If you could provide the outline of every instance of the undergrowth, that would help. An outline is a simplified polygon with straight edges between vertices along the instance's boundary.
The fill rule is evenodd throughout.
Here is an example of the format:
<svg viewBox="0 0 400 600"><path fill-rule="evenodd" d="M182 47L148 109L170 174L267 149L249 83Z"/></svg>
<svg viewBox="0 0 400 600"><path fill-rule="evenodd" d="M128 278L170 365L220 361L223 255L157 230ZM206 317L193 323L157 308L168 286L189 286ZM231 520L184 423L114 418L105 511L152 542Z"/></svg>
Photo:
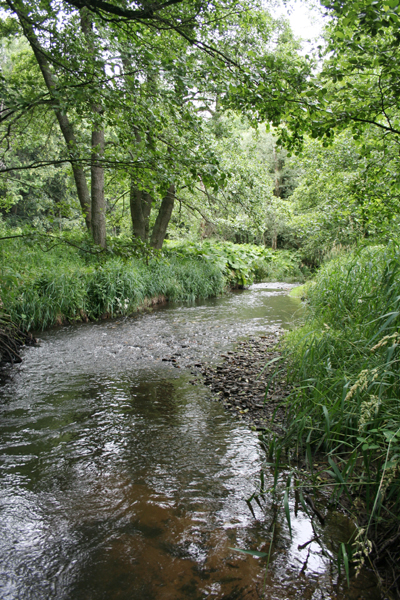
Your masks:
<svg viewBox="0 0 400 600"><path fill-rule="evenodd" d="M104 315L111 316L131 313L148 299L160 297L176 301L188 301L220 295L227 285L223 273L216 265L204 260L188 260L175 257L168 259L155 256L143 259L112 254L100 257L93 254L84 255L76 248L59 244L48 251L20 240L12 240L0 246L2 268L0 275L0 297L7 313L15 323L26 331L40 329L65 321L85 319L97 319Z"/></svg>
<svg viewBox="0 0 400 600"><path fill-rule="evenodd" d="M220 242L207 240L202 243L174 242L167 242L163 248L163 253L167 256L175 256L191 258L200 258L217 265L223 272L231 286L245 286L254 282L269 281L290 281L303 282L309 274L307 269L301 265L301 258L299 253L283 250L275 251L267 247L248 244L234 244L230 242Z"/></svg>
<svg viewBox="0 0 400 600"><path fill-rule="evenodd" d="M394 573L386 582L392 593L399 594L396 579L399 575L400 543L400 362L400 247L393 242L386 246L370 247L341 256L325 265L318 274L314 283L307 286L308 318L304 326L286 335L284 357L289 360L291 381L296 387L287 402L287 418L285 434L273 444L273 450L278 457L283 449L295 449L304 456L312 473L315 456L326 456L323 477L313 475L314 485L328 488L334 502L343 502L357 519L358 532L345 550L356 572L367 562L379 573L382 562Z"/></svg>
<svg viewBox="0 0 400 600"><path fill-rule="evenodd" d="M282 279L302 279L303 275L299 267L299 256L286 252L274 252L267 248L248 245L236 245L229 243L206 242L202 244L170 243L160 252L123 238L110 239L107 252L95 247L86 236L75 232L62 235L36 233L20 234L11 230L9 239L0 240L0 297L8 314L15 323L26 331L42 329L57 323L82 319L98 319L104 315L111 316L131 313L149 299L160 297L176 301L190 301L219 295L228 287L243 285L269 278Z"/></svg>

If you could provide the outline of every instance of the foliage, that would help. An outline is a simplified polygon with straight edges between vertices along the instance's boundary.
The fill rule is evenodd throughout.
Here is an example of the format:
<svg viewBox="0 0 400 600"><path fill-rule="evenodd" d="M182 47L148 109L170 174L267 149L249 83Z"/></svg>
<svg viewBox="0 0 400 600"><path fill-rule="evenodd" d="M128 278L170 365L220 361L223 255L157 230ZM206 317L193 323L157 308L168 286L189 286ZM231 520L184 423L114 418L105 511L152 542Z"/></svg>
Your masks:
<svg viewBox="0 0 400 600"><path fill-rule="evenodd" d="M370 539L378 540L383 526L388 537L392 527L397 531L400 511L400 426L399 411L400 303L399 285L400 267L400 246L392 241L386 246L369 247L340 255L322 267L313 284L307 284L308 318L305 326L288 334L285 343L286 353L290 361L290 378L296 387L286 403L288 411L286 433L276 444L280 447L296 447L305 451L311 471L313 461L312 454L325 453L328 459L326 473L330 480L329 487L336 502L346 495L358 519L360 529L355 544L353 559L359 566L372 551Z"/></svg>
<svg viewBox="0 0 400 600"><path fill-rule="evenodd" d="M200 243L167 242L164 251L167 256L175 256L193 258L200 258L218 266L225 275L227 280L231 286L245 286L255 281L278 280L304 281L305 274L300 267L300 258L298 254L285 251L274 251L269 248L248 244L235 244L228 242L207 241Z"/></svg>
<svg viewBox="0 0 400 600"><path fill-rule="evenodd" d="M304 256L316 265L336 244L351 245L364 236L386 241L398 225L400 178L398 143L400 132L398 48L399 36L400 3L396 0L384 2L372 2L368 0L320 0L330 18L326 20L324 41L319 48L319 53L302 66L298 63L298 81L288 87L285 78L276 93L285 109L272 120L279 142L299 155L291 161L304 169L299 188L290 199L294 201L294 220L287 217L283 233L286 246L304 247ZM242 109L251 119L260 121L270 119L270 92L260 77L254 89L233 90L227 101L230 105ZM307 77L301 77L307 67L310 71Z"/></svg>
<svg viewBox="0 0 400 600"><path fill-rule="evenodd" d="M320 3L327 8L332 20L329 32L330 36L326 54L330 53L334 46L336 53L326 63L322 78L340 84L335 88L336 100L333 110L340 122L335 125L345 126L350 123L355 133L361 134L365 129L365 125L371 124L395 138L399 135L398 94L398 65L394 57L397 53L399 38L400 7L398 0L388 0L384 2L371 2L367 0L352 0L348 2L324 0Z"/></svg>
<svg viewBox="0 0 400 600"><path fill-rule="evenodd" d="M364 132L372 129L381 134L382 140L397 139L399 134L398 75L398 64L395 58L399 40L398 27L400 8L398 1L374 2L367 0L354 0L343 2L339 0L321 0L321 5L326 8L329 18L326 22L325 41L319 48L319 56L313 58L320 63L304 85L297 87L297 96L293 100L291 108L281 120L281 141L292 147L300 148L305 132L314 138L321 138L327 147L338 131L349 129L362 146ZM261 96L249 99L248 109L262 118L268 107L268 99L263 104Z"/></svg>
<svg viewBox="0 0 400 600"><path fill-rule="evenodd" d="M398 160L398 150L388 144L384 153L376 143L376 139L370 132L365 137L371 147L371 156L368 160L360 151L359 146L348 132L342 132L336 136L329 147L324 147L320 140L305 139L302 155L288 160L295 162L298 170L298 185L290 198L293 217L288 222L285 237L286 242L299 247L307 261L319 265L333 248L340 246L350 247L363 238L383 240L398 226L399 204L399 196L393 188L393 177L397 178L396 167Z"/></svg>
<svg viewBox="0 0 400 600"><path fill-rule="evenodd" d="M1 264L8 268L3 267L0 282L0 296L6 309L13 321L26 330L43 328L65 321L99 318L103 315L112 316L132 313L148 299L162 296L169 300L188 301L218 295L225 289L225 278L217 266L205 260L180 260L176 257L170 259L150 257L146 260L136 257L119 257L109 253L105 256L84 252L86 259L82 260L82 250L61 243L44 253L42 249L24 239L15 239L7 242L0 242Z"/></svg>
<svg viewBox="0 0 400 600"><path fill-rule="evenodd" d="M66 216L76 220L79 209L76 194L90 227L90 208L103 216L102 199L105 190L109 228L124 229L131 186L152 196L152 209L159 209L167 190L173 185L181 202L200 184L212 197L231 179L228 197L236 196L236 205L253 190L253 198L243 209L262 203L270 186L266 178L252 172L251 162L235 161L235 153L224 161L216 141L220 124L209 128L209 115L220 113L222 99L232 82L242 85L250 69L254 75L260 67L260 57L273 55L279 48L280 61L277 73L270 69L270 77L280 76L280 70L290 64L296 47L286 22L274 19L256 0L244 10L236 0L220 0L212 6L205 3L176 2L152 8L143 20L119 7L120 19L107 18L107 13L117 9L104 3L101 10L93 3L62 2L55 5L19 1L2 3L4 10L0 31L3 49L1 86L3 103L2 116L2 208L24 214L13 217L16 224L43 215L47 227L56 222L62 229ZM94 156L106 184L91 185L91 204L89 196L88 167L93 167ZM97 133L105 138L104 149L94 146L92 134ZM246 229L258 215L256 210L246 217ZM97 242L104 247L105 241L96 238L94 215L91 228ZM76 186L75 194L69 164L73 169ZM151 215L150 228L158 221Z"/></svg>
<svg viewBox="0 0 400 600"><path fill-rule="evenodd" d="M209 134L214 140L214 152L218 158L220 167L226 175L225 185L216 190L210 189L202 179L191 189L182 189L179 194L179 211L172 217L168 237L172 239L188 238L194 240L209 238L217 238L238 243L268 244L278 235L281 239L287 230L293 207L287 197L295 187L298 170L295 164L288 162L286 152L276 147L276 141L272 132L267 132L262 125L258 131L251 127L247 120L232 114L215 113L208 125Z"/></svg>
<svg viewBox="0 0 400 600"><path fill-rule="evenodd" d="M398 164L399 160L397 146L394 142L386 141L384 148L375 133L370 130L363 136L363 143L369 145L371 155L367 157L349 131L338 133L328 147L324 146L322 141L306 137L301 154L287 159L288 164L294 163L297 170L297 186L287 201L289 209L282 234L283 243L288 247L299 248L306 262L312 265L320 265L333 249L340 247L352 247L362 239L375 240L383 243L396 231L399 221L400 197L395 185L399 177Z"/></svg>

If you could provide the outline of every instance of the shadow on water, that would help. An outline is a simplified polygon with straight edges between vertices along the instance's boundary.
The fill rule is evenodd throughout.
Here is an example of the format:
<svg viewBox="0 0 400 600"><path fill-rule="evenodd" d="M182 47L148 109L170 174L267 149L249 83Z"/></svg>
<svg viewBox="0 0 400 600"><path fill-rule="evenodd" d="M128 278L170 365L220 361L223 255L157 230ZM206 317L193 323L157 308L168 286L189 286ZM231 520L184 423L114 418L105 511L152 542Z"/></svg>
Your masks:
<svg viewBox="0 0 400 600"><path fill-rule="evenodd" d="M277 514L271 564L264 582L266 561L237 553L230 548L249 548L268 552L274 513L273 504L265 511L257 508L253 517L244 500L254 492L263 458L256 435L211 400L207 387L190 385L190 365L199 360L215 360L239 338L275 330L278 325L289 326L300 303L271 288L257 288L193 306L171 306L134 318L65 328L45 333L40 347L27 350L24 359L2 390L1 403L0 582L1 598L5 600L198 600L207 598L239 600L302 598L313 600L325 598L373 600L379 596L367 572L348 589L315 541L299 551L298 547L314 537L309 518L299 509L292 517L293 536L291 540L283 515ZM339 513L331 513L318 534L328 550L348 537L352 525Z"/></svg>

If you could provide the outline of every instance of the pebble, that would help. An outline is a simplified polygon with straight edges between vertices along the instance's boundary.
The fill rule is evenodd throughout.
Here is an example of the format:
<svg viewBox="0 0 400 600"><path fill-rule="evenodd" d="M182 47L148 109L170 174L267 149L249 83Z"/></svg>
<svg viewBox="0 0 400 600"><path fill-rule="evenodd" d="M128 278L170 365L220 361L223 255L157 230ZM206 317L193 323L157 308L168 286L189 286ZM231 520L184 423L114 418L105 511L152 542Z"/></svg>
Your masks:
<svg viewBox="0 0 400 600"><path fill-rule="evenodd" d="M246 421L253 429L260 430L268 429L278 432L282 431L281 425L284 419L284 408L278 406L290 394L291 388L282 377L282 372L279 373L279 378L275 381L271 378L276 370L280 370L285 363L281 361L274 361L271 365L266 367L268 362L281 356L278 346L283 331L279 330L272 335L254 337L239 343L235 351L231 351L221 354L222 364L215 366L200 364L196 364L204 378L204 382L210 389L215 400L222 402L223 406L242 420Z"/></svg>

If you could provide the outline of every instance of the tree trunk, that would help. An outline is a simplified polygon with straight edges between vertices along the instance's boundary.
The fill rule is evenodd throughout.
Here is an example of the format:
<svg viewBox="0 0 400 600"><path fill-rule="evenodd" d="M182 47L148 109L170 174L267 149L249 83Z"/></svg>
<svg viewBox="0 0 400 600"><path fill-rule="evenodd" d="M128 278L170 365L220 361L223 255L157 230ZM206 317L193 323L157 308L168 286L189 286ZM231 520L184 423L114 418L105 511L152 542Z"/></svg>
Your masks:
<svg viewBox="0 0 400 600"><path fill-rule="evenodd" d="M140 238L143 242L148 242L149 230L149 220L152 204L152 196L147 192L138 188L133 178L131 178L130 191L130 207L133 233L134 237Z"/></svg>
<svg viewBox="0 0 400 600"><path fill-rule="evenodd" d="M91 207L89 191L85 175L82 167L75 163L77 144L72 125L69 120L68 116L61 111L59 103L55 95L57 85L57 81L51 70L43 50L40 45L32 26L21 10L16 10L14 5L12 8L17 14L25 35L32 49L53 102L53 108L66 144L73 172L78 197L88 230L91 230Z"/></svg>
<svg viewBox="0 0 400 600"><path fill-rule="evenodd" d="M274 145L273 150L274 172L274 189L273 193L275 197L280 197L280 178L279 163L276 151L276 147ZM271 246L272 250L277 250L277 233L274 229L271 236Z"/></svg>
<svg viewBox="0 0 400 600"><path fill-rule="evenodd" d="M145 223L145 237L146 241L147 241L149 237L150 215L152 207L153 198L152 197L149 193L144 191L143 193L142 191L143 196L142 203L142 207L143 215Z"/></svg>
<svg viewBox="0 0 400 600"><path fill-rule="evenodd" d="M131 179L130 188L130 208L132 224L133 233L134 237L138 238L144 242L146 241L145 224L143 212L142 207L142 192L136 185L132 177Z"/></svg>
<svg viewBox="0 0 400 600"><path fill-rule="evenodd" d="M274 174L274 192L273 192L276 197L280 197L281 194L280 189L280 179L279 162L277 157L275 145L273 148Z"/></svg>
<svg viewBox="0 0 400 600"><path fill-rule="evenodd" d="M92 233L94 242L103 248L106 248L106 211L104 189L104 169L99 161L104 155L105 144L104 129L99 125L100 118L95 124L92 132L91 163L91 198L92 220ZM93 25L91 16L89 11L85 8L81 10L81 28L86 40L89 51L95 61L95 49L93 37ZM100 115L103 113L102 105L92 102L92 109L95 114Z"/></svg>
<svg viewBox="0 0 400 600"><path fill-rule="evenodd" d="M100 129L92 132L92 153L91 176L91 190L92 212L92 233L94 242L103 248L106 248L106 227L105 208L104 185L104 169L97 161L104 155L104 130Z"/></svg>
<svg viewBox="0 0 400 600"><path fill-rule="evenodd" d="M151 237L150 245L156 249L161 249L164 241L167 229L171 216L174 205L175 195L175 186L173 183L169 188L165 197L163 198L159 212L153 229Z"/></svg>

